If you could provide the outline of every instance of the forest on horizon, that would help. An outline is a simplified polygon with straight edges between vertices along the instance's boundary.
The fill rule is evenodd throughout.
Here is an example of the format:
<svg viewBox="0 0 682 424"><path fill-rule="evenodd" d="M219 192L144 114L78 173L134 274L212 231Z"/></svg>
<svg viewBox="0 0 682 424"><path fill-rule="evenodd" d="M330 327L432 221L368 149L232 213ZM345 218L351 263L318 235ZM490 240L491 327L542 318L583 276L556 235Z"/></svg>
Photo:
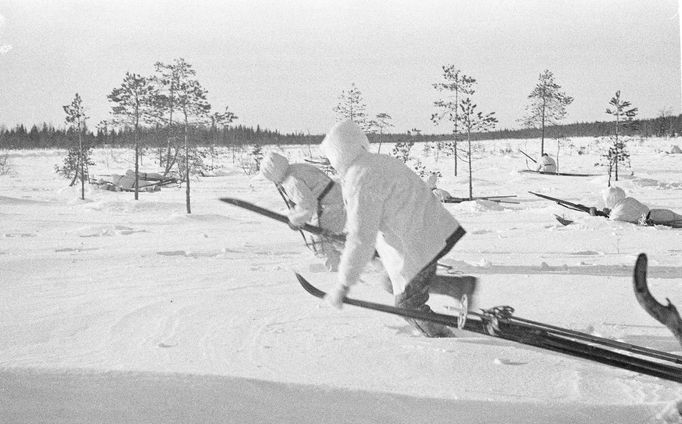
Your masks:
<svg viewBox="0 0 682 424"><path fill-rule="evenodd" d="M197 146L288 145L293 144L319 144L325 134L283 133L279 131L238 125L221 128L213 126L196 126L192 128L192 142ZM23 125L18 125L13 128L0 127L0 149L10 150L25 149L67 148L73 144L74 133L72 129L60 128L44 123L39 126L34 124L29 128ZM655 118L634 120L625 135L645 137L676 137L682 134L682 114L675 116L662 116ZM545 129L545 139L555 139L577 137L605 137L613 134L614 122L606 121L595 121L549 126ZM85 128L84 141L93 147L130 147L134 142L134 134L132 129L108 129L104 127L99 127L94 130ZM426 142L453 140L453 133L433 134L423 134L417 129L402 133L368 134L371 143ZM542 130L535 128L505 129L482 132L472 134L472 140L480 141L510 139L529 139L540 138ZM168 130L164 128L140 128L140 142L142 146L153 147L165 144Z"/></svg>

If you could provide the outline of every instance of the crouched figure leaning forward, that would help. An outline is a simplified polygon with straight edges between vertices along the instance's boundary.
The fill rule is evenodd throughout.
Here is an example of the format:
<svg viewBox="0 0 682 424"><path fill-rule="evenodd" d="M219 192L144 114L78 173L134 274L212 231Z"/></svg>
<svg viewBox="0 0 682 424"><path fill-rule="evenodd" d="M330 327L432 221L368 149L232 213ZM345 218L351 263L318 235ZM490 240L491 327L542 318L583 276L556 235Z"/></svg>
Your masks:
<svg viewBox="0 0 682 424"><path fill-rule="evenodd" d="M345 121L333 126L319 147L342 178L343 195L346 205L346 241L340 262L337 286L327 294L325 301L340 309L351 286L357 282L364 267L372 258L376 248L391 283L396 306L430 312L428 304L430 286L437 282L436 269L438 259L445 255L464 234L464 230L432 193L428 186L414 172L398 159L385 155L370 153L368 139L359 127L351 121ZM424 321L408 319L409 323L428 337L452 336L451 330L443 325Z"/></svg>
<svg viewBox="0 0 682 424"><path fill-rule="evenodd" d="M311 164L299 163L289 164L287 158L275 152L269 152L263 159L261 166L261 172L263 176L274 183L285 198L290 209L288 216L290 225L294 229L308 223L319 226L331 232L341 234L344 229L346 217L340 186L321 170ZM312 236L313 246L317 254L324 257L327 269L334 272L337 270L341 254L342 247L337 243L323 237Z"/></svg>

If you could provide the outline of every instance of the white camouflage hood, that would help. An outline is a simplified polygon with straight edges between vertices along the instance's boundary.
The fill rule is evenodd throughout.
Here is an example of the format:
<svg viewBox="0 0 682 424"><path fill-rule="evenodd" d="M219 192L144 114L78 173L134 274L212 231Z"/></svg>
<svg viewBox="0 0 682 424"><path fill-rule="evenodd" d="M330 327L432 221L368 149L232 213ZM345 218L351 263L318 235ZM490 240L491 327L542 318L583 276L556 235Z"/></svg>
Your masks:
<svg viewBox="0 0 682 424"><path fill-rule="evenodd" d="M605 206L610 209L614 208L616 204L626 198L626 195L623 189L618 187L609 187L608 189L604 190L602 194Z"/></svg>
<svg viewBox="0 0 682 424"><path fill-rule="evenodd" d="M260 169L263 176L274 183L281 183L286 175L289 165L287 158L275 152L268 152L263 159L260 165Z"/></svg>
<svg viewBox="0 0 682 424"><path fill-rule="evenodd" d="M320 146L321 153L329 159L331 165L335 168L339 175L343 176L350 165L362 152L369 150L369 141L364 133L357 124L350 120L346 120L336 124L330 130L325 137Z"/></svg>

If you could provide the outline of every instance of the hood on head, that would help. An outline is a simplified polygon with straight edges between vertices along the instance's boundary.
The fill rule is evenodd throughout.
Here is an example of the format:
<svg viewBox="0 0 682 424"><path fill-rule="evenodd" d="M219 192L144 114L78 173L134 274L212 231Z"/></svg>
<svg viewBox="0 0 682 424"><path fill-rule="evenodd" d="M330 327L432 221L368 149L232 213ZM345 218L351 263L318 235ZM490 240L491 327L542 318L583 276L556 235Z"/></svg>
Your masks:
<svg viewBox="0 0 682 424"><path fill-rule="evenodd" d="M438 178L437 174L433 173L432 173L427 180L427 184L429 187L429 188L433 190L434 189L437 187L437 182Z"/></svg>
<svg viewBox="0 0 682 424"><path fill-rule="evenodd" d="M345 120L334 125L329 131L320 145L320 149L340 175L343 175L355 158L364 151L369 151L369 142L366 136L359 126L351 120Z"/></svg>
<svg viewBox="0 0 682 424"><path fill-rule="evenodd" d="M284 180L289 164L287 158L275 152L269 152L263 158L260 165L260 170L263 176L274 183L280 183Z"/></svg>
<svg viewBox="0 0 682 424"><path fill-rule="evenodd" d="M605 206L610 209L611 209L620 201L626 198L626 195L623 189L618 187L611 187L605 190L604 190L602 194Z"/></svg>

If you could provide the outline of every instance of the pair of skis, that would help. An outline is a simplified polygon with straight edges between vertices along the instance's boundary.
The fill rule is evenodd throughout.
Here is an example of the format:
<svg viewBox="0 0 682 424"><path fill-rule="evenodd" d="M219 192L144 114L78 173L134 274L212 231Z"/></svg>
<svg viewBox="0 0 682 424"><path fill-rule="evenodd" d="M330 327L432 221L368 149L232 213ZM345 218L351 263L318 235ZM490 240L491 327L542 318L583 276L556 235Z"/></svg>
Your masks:
<svg viewBox="0 0 682 424"><path fill-rule="evenodd" d="M563 176L583 177L600 176L595 174L571 173L549 172L528 169L526 170L522 170L518 172L525 173L534 173L546 175ZM520 152L533 162L537 164L537 161L532 157L526 153L519 149ZM527 160L526 161L526 165L528 165Z"/></svg>
<svg viewBox="0 0 682 424"><path fill-rule="evenodd" d="M645 347L596 336L515 316L513 308L506 306L497 307L477 312L468 311L464 307L459 315L453 315L407 309L345 297L343 302L349 305L419 320L429 321L477 333L572 356L676 382L682 383L682 356ZM221 201L255 212L283 223L289 223L286 216L242 200L222 197ZM333 233L316 226L306 224L300 228L308 232L341 242L345 241L345 235ZM647 255L641 254L637 260L634 273L635 283L646 283ZM299 274L295 274L299 282L309 294L322 299L327 294L314 286Z"/></svg>
<svg viewBox="0 0 682 424"><path fill-rule="evenodd" d="M477 200L486 200L494 202L499 203L520 204L518 202L506 199L516 197L516 195L501 195L499 196L478 196L470 198L449 197L442 201L444 203L460 203L468 201Z"/></svg>
<svg viewBox="0 0 682 424"><path fill-rule="evenodd" d="M594 174L574 173L552 172L539 171L533 170L521 170L520 173L531 173L545 175L556 176L560 176L583 177L594 177L601 176L598 174Z"/></svg>
<svg viewBox="0 0 682 424"><path fill-rule="evenodd" d="M428 321L480 334L572 356L676 382L682 383L682 356L645 347L596 336L585 333L514 316L512 307L502 306L476 312L464 311L458 316L432 312L413 310L346 297L343 301L345 304L413 319ZM314 286L299 274L295 275L305 291L318 298L322 298L327 294ZM646 266L646 255L640 255L635 268L635 279L645 274L640 267Z"/></svg>

